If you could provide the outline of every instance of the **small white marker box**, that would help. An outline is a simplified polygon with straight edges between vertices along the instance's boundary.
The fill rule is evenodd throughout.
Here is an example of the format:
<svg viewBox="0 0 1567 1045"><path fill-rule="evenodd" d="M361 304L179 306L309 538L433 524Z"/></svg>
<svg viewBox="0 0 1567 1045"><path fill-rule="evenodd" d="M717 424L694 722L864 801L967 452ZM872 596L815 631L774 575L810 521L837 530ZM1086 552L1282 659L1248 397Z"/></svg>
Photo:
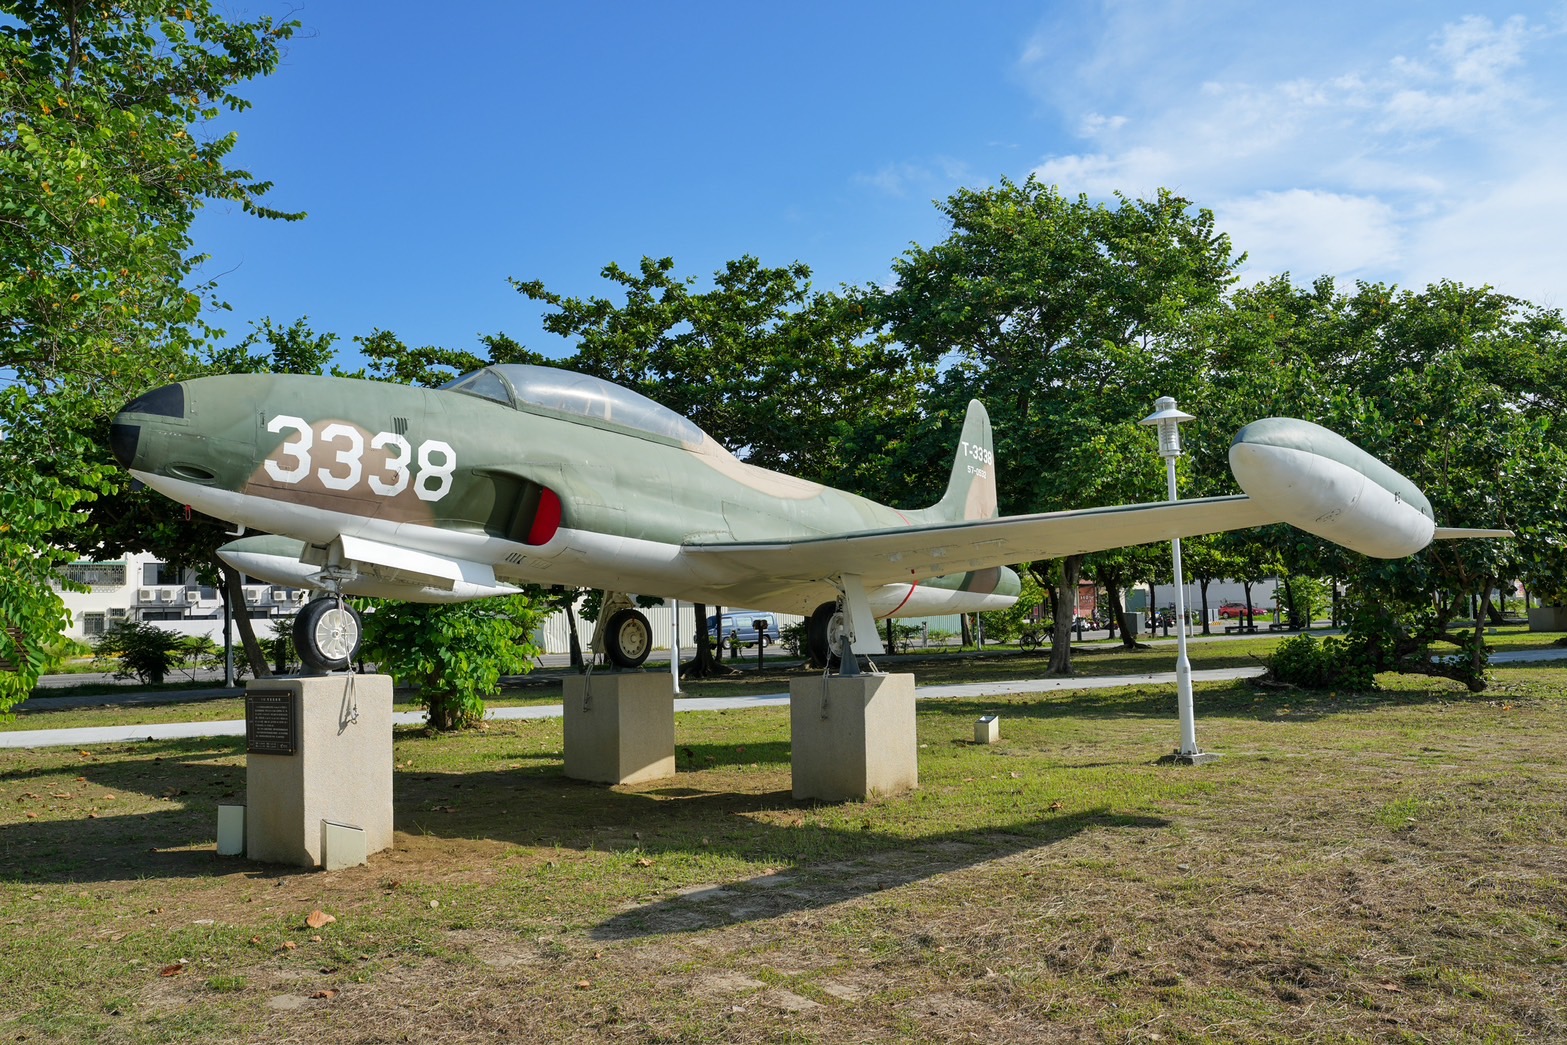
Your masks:
<svg viewBox="0 0 1567 1045"><path fill-rule="evenodd" d="M999 739L999 715L993 712L982 716L975 722L975 734L974 743L982 745L988 745L996 743Z"/></svg>
<svg viewBox="0 0 1567 1045"><path fill-rule="evenodd" d="M216 849L218 855L231 856L243 856L245 851L245 824L246 806L235 804L218 804L217 844Z"/></svg>
<svg viewBox="0 0 1567 1045"><path fill-rule="evenodd" d="M367 832L357 825L344 824L323 819L322 824L322 866L324 870L331 871L368 863Z"/></svg>

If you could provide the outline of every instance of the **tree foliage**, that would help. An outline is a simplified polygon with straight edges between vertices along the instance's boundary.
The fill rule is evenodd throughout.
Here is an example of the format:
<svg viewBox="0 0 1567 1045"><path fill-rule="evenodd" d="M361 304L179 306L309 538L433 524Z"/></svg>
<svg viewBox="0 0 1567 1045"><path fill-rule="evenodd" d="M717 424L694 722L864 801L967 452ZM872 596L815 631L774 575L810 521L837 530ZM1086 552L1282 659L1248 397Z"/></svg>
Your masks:
<svg viewBox="0 0 1567 1045"><path fill-rule="evenodd" d="M1199 316L1218 307L1240 261L1206 209L1193 212L1190 202L1163 190L1151 201L1118 196L1114 208L1030 180L959 192L937 206L952 225L949 237L932 247L913 247L894 263L895 283L874 301L891 334L931 365L944 365L932 395L937 410L953 411L973 396L987 402L994 423L1001 511L1009 514L1146 500L1160 489L1162 469L1138 423L1159 395L1185 396L1200 375L1187 349ZM1082 558L1074 555L1056 571L1052 671L1070 672L1070 631Z"/></svg>
<svg viewBox="0 0 1567 1045"><path fill-rule="evenodd" d="M23 670L0 675L0 711L28 695L40 664L36 650L65 623L54 568L73 557L53 541L75 508L125 482L102 448L102 424L131 395L184 374L200 331L200 309L214 288L194 278L203 257L193 251L188 228L206 200L223 199L261 217L294 218L259 202L270 186L225 163L236 140L232 134L203 139L196 130L226 109L246 107L234 88L274 69L295 22L225 21L203 0L175 6L142 0L105 5L79 0L16 0L0 30L0 439L0 636L0 655Z"/></svg>
<svg viewBox="0 0 1567 1045"><path fill-rule="evenodd" d="M1532 588L1549 590L1564 573L1567 526L1556 503L1566 477L1561 404L1567 400L1567 333L1559 314L1495 292L1443 281L1417 292L1364 283L1342 293L1327 279L1296 289L1281 278L1238 295L1216 350L1206 403L1233 420L1258 402L1326 424L1410 478L1430 497L1438 523L1448 526L1516 529L1518 541L1439 541L1409 560L1371 560L1281 526L1237 540L1267 542L1285 574L1338 577L1348 584L1347 641L1318 651L1319 656L1338 657L1346 676L1362 682L1376 671L1411 671L1459 678L1472 688L1484 686L1483 619L1474 631L1448 636L1448 626L1475 595L1483 604L1497 583L1521 578ZM1199 463L1199 472L1214 477L1223 461L1217 454Z"/></svg>
<svg viewBox="0 0 1567 1045"><path fill-rule="evenodd" d="M876 333L874 320L857 298L812 290L805 264L770 267L747 255L727 263L703 290L694 279L675 276L673 259L643 258L635 273L611 262L601 272L616 296L569 297L549 291L540 281L513 281L519 292L552 308L543 318L546 331L576 340L577 349L562 365L628 386L686 416L745 461L829 484L864 490L873 472L878 484L886 479L873 465L884 458L883 436L900 429L891 419L912 417L924 372L907 353ZM687 673L714 673L706 626L709 607L698 605L697 661Z"/></svg>

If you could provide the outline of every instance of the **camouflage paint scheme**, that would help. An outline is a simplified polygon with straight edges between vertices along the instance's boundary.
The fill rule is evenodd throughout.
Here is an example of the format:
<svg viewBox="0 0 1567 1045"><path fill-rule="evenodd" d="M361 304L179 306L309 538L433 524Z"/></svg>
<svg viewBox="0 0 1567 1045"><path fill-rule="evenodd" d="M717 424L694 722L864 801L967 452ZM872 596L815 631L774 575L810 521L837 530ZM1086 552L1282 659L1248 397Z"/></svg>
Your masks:
<svg viewBox="0 0 1567 1045"><path fill-rule="evenodd" d="M1276 418L1243 432L1230 454L1245 487L1279 484L1316 498L1294 518L1270 496L1234 496L996 518L996 457L984 406L971 402L942 501L925 509L901 510L742 462L684 418L620 386L553 368L498 364L434 389L349 379L267 374L200 378L153 390L125 407L112 426L111 446L132 475L180 503L272 536L249 537L224 547L224 557L264 581L310 584L329 563L349 571L344 591L423 601L457 601L512 591L517 583L560 584L802 614L836 598L845 585L862 586L876 617L998 609L1015 601L1019 584L1008 564L1285 521L1376 555L1408 555L1433 538L1430 506L1377 483L1396 472L1310 422ZM1356 509L1372 486L1393 506L1370 520ZM1332 454L1312 454L1313 438Z"/></svg>

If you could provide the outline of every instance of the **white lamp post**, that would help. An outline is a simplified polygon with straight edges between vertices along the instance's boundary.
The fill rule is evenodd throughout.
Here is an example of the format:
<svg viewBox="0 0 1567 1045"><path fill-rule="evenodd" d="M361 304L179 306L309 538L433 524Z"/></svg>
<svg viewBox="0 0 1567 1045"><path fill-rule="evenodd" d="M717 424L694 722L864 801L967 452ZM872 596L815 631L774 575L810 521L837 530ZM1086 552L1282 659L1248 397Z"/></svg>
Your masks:
<svg viewBox="0 0 1567 1045"><path fill-rule="evenodd" d="M1200 752L1196 743L1191 670L1187 649L1187 626L1185 587L1180 538L1172 538L1172 548L1177 625L1178 653L1176 669L1180 734L1180 748L1169 760L1185 764L1197 764L1217 758L1216 754ZM1178 424L1194 419L1192 415L1180 411L1173 397L1161 397L1155 403L1155 412L1139 423L1157 428L1159 454L1166 462L1168 499L1172 502L1178 500L1176 462L1181 453Z"/></svg>

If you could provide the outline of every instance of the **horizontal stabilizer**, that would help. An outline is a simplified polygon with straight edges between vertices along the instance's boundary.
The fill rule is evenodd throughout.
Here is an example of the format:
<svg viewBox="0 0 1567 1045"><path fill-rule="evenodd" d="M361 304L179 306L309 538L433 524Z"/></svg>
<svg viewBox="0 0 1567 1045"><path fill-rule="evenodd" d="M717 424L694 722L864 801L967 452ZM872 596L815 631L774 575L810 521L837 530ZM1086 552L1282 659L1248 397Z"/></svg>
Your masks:
<svg viewBox="0 0 1567 1045"><path fill-rule="evenodd" d="M1476 538L1509 538L1515 536L1514 532L1508 529L1454 528L1456 527L1436 527L1434 534L1434 540L1450 540Z"/></svg>

